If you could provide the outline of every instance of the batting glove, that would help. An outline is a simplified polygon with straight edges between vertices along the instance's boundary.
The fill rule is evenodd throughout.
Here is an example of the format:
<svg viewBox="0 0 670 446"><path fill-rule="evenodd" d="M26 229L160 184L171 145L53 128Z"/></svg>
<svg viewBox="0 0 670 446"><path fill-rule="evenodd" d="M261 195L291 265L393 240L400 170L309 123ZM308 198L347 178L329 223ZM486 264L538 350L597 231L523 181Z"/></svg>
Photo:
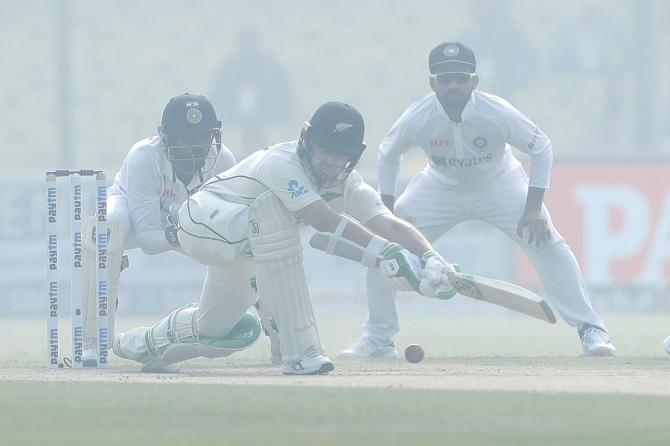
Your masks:
<svg viewBox="0 0 670 446"><path fill-rule="evenodd" d="M380 254L379 268L383 275L392 283L394 288L399 291L412 291L419 292L420 272L421 268L420 259L409 251L398 244L390 242L385 246Z"/></svg>
<svg viewBox="0 0 670 446"><path fill-rule="evenodd" d="M452 298L457 292L455 288L449 282L447 273L456 271L454 266L446 261L440 254L433 250L428 250L421 258L421 263L422 267L420 273L419 291L422 295L446 300Z"/></svg>

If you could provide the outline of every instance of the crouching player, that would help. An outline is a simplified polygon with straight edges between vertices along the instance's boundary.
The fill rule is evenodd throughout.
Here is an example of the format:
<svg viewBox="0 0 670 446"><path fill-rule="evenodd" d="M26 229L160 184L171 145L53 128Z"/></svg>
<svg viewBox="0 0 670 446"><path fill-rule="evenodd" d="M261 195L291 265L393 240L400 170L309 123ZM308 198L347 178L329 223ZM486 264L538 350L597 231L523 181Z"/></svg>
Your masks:
<svg viewBox="0 0 670 446"><path fill-rule="evenodd" d="M374 189L365 183L354 169L365 148L363 118L351 105L331 101L321 106L303 128L299 140L279 144L253 154L232 168L214 177L184 203L180 209L178 238L185 253L208 266L199 304L178 309L151 327L142 327L115 336L113 350L120 357L139 361L146 372L177 371L181 362L198 356L223 357L253 345L261 330L261 321L246 310L260 298L263 328L279 338L282 373L292 375L328 373L334 368L321 343L305 277L298 219L323 232L365 246L368 264L381 260L380 268L396 289L420 291L426 295L435 295L436 289L421 282L421 277L434 277L453 269L411 225L393 216ZM456 292L451 288L440 290L452 295Z"/></svg>
<svg viewBox="0 0 670 446"><path fill-rule="evenodd" d="M186 199L214 174L233 166L235 162L233 155L221 142L221 124L212 105L203 95L183 94L171 99L165 108L157 135L139 141L129 151L109 191L107 199L108 257L109 272L108 284L109 339L113 339L114 325L114 315L117 305L118 283L121 270L123 250L139 247L147 254L158 254L171 250L182 252L176 234L178 209ZM95 273L96 246L94 233L95 220L92 216L83 222L83 289L84 343L83 360L84 366L96 367L98 358L98 334L96 328L97 299Z"/></svg>

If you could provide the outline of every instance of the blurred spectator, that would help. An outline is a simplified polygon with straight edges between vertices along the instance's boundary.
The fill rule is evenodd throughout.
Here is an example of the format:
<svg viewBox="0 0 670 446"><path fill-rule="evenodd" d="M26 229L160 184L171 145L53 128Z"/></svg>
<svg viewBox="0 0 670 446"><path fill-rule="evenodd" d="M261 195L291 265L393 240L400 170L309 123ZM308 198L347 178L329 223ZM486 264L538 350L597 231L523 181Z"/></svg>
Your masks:
<svg viewBox="0 0 670 446"><path fill-rule="evenodd" d="M534 49L530 46L528 36L516 22L511 13L511 6L509 0L474 0L472 4L473 24L471 31L462 36L459 40L471 47L477 55L478 69L483 78L482 87L485 91L494 91L513 100L517 90L524 87L535 78L538 70L538 57Z"/></svg>
<svg viewBox="0 0 670 446"><path fill-rule="evenodd" d="M246 29L238 34L236 49L228 56L220 64L210 96L213 102L221 113L224 128L238 130L242 132L242 146L235 151L239 159L251 152L265 147L269 142L267 133L274 126L289 124L296 126L294 121L295 105L292 89L284 69L273 53L262 47L258 31L251 29Z"/></svg>

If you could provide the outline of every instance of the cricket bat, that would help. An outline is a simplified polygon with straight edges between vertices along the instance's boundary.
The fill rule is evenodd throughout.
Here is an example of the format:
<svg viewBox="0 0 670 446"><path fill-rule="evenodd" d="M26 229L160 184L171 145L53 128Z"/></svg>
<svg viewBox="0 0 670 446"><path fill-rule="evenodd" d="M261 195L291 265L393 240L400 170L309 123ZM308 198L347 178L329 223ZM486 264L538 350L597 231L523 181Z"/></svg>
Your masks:
<svg viewBox="0 0 670 446"><path fill-rule="evenodd" d="M461 295L500 306L533 317L537 318L552 324L556 323L556 318L548 304L539 296L531 291L518 285L495 279L458 272L449 272L447 276L450 283ZM349 240L342 238L337 238L331 233L317 232L310 239L310 245L315 249L361 263L365 248Z"/></svg>

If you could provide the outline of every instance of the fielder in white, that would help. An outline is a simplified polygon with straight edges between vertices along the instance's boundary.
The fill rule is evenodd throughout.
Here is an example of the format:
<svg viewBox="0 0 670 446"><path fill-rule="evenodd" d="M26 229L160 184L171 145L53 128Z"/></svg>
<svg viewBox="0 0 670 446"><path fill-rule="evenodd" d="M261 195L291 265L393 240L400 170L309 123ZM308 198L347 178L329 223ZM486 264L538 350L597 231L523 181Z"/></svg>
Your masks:
<svg viewBox="0 0 670 446"><path fill-rule="evenodd" d="M118 284L124 250L140 247L146 254L157 254L172 250L182 252L176 235L177 227L176 223L178 209L186 199L214 174L233 166L235 162L234 155L221 143L221 124L212 105L203 95L183 94L171 99L163 111L162 122L157 135L139 141L130 149L108 193L107 211L109 242L108 246L110 339L114 331L114 317L118 296ZM97 359L95 265L94 217L84 221L83 230L83 302L85 342L83 356L84 366L95 366Z"/></svg>
<svg viewBox="0 0 670 446"><path fill-rule="evenodd" d="M333 237L334 242L348 240L366 247L362 262L368 266L378 263L384 277L397 289L420 291L428 296L456 291L442 287L439 277L454 268L439 256L421 234L409 224L394 217L383 204L377 192L365 183L354 168L365 148L363 118L352 106L338 102L330 102L321 106L304 126L298 141L281 143L251 155L232 168L214 177L184 203L180 210L178 238L186 254L209 266L199 303L178 309L151 327L142 327L115 336L113 350L116 355L143 363L143 371L177 372L181 362L198 356L223 357L254 344L261 330L261 322L246 310L260 299L259 313L265 330L280 341L281 372L288 375L326 373L334 369L322 346L312 308L304 270L298 219Z"/></svg>
<svg viewBox="0 0 670 446"><path fill-rule="evenodd" d="M479 78L475 72L476 60L472 50L459 42L444 42L433 49L429 57L430 83L433 92L414 103L401 115L380 145L378 156L379 191L384 202L399 217L411 223L432 243L461 221L476 220L486 222L502 231L518 243L537 271L552 302L565 321L577 329L585 355L614 355L615 349L608 336L605 324L591 306L585 285L573 253L553 224L543 201L544 192L549 186L553 156L551 141L536 125L502 98L476 90ZM340 353L340 357L396 357L397 353L392 340L400 328L392 290L375 269L370 269L367 276L369 317L364 326L364 333L350 348ZM424 170L416 174L396 202L396 182L403 153L413 147L421 147L429 160ZM510 145L530 156L529 178L511 151Z"/></svg>

